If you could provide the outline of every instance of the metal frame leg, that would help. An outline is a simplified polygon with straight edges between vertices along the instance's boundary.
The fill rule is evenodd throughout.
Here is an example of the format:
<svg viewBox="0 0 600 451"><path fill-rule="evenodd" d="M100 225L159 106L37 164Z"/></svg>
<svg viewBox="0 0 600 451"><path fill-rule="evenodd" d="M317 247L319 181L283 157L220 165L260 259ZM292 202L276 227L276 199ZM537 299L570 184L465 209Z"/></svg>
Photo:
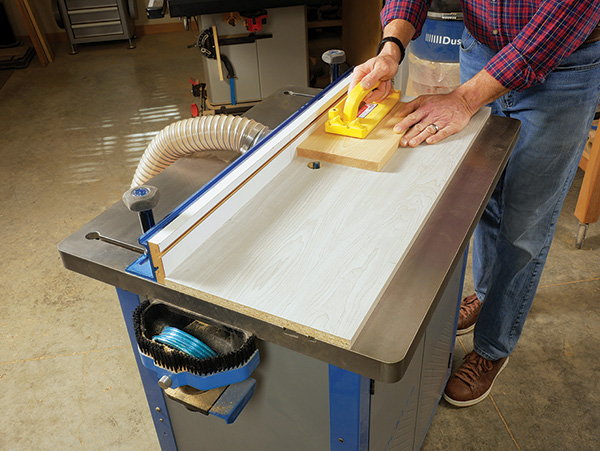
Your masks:
<svg viewBox="0 0 600 451"><path fill-rule="evenodd" d="M458 295L455 318L454 325L454 332L451 345L451 357L453 359L456 342L456 335L459 317L459 314L463 296L463 290L467 267L470 244L467 244L466 248L463 254L463 259L461 265L462 266L459 285ZM452 369L452 363L450 362L447 375L446 382L451 375Z"/></svg>
<svg viewBox="0 0 600 451"><path fill-rule="evenodd" d="M150 410L153 420L160 445L163 451L171 450L176 451L177 447L163 393L159 386L156 374L144 366L141 361L137 348L137 343L133 329L132 316L136 307L140 305L140 301L139 296L121 289L117 288L117 292L128 333Z"/></svg>
<svg viewBox="0 0 600 451"><path fill-rule="evenodd" d="M576 236L576 240L575 244L577 249L581 249L587 233L589 226L589 224L580 222L578 226L578 228Z"/></svg>
<svg viewBox="0 0 600 451"><path fill-rule="evenodd" d="M371 388L371 380L358 374L329 365L330 428L330 450L354 450L367 451L369 447Z"/></svg>

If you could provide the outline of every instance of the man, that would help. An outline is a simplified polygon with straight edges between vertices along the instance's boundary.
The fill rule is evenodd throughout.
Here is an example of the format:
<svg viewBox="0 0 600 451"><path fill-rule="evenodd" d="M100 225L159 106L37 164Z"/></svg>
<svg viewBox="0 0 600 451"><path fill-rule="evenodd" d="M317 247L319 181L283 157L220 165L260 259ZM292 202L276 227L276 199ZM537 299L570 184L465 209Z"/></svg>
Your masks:
<svg viewBox="0 0 600 451"><path fill-rule="evenodd" d="M600 1L593 0L462 0L465 27L461 47L461 86L450 94L422 96L407 104L399 114L402 118L393 130L402 134L401 146L414 147L422 143L433 144L463 129L475 112L488 103L493 113L521 120L522 126L518 143L475 231L473 251L473 271L475 294L464 299L459 314L459 333L468 331L474 324L474 350L466 356L460 368L449 380L444 393L445 399L453 405L468 406L480 402L489 394L494 380L507 363L522 331L524 322L533 300L552 239L559 212L578 165L600 94ZM364 89L370 89L378 79L383 82L364 100L376 101L386 96L408 43L419 35L431 1L423 0L397 0L386 2L382 14L384 32L377 56L355 68L350 89L359 82Z"/></svg>

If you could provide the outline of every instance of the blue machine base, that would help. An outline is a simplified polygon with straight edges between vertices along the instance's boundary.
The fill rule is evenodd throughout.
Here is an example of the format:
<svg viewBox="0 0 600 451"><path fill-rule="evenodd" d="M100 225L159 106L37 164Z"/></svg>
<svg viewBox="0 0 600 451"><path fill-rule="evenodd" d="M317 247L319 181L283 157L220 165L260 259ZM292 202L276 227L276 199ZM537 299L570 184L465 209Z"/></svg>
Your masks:
<svg viewBox="0 0 600 451"><path fill-rule="evenodd" d="M163 391L158 385L157 367L152 363L152 370L147 367L141 354L134 352L162 450L233 449L261 450L270 449L287 449L294 451L309 449L354 450L410 448L419 449L449 373L456 329L456 314L460 304L464 267L464 260L456 269L423 337L401 381L393 384L375 383L364 377L267 342L259 342L264 361L257 371L262 390L254 396L257 381L249 377L237 384L225 379L218 383L229 383L228 387L210 409L208 418L190 411L172 399L164 399ZM133 311L141 302L137 295L117 289L127 327L134 350L137 346L131 320ZM246 365L244 377L255 369L259 359L258 352ZM178 380L174 373L163 370L162 374L175 378L176 384L190 385L187 379ZM199 385L195 380L191 385L207 388L218 384ZM282 446L268 449L269 440Z"/></svg>

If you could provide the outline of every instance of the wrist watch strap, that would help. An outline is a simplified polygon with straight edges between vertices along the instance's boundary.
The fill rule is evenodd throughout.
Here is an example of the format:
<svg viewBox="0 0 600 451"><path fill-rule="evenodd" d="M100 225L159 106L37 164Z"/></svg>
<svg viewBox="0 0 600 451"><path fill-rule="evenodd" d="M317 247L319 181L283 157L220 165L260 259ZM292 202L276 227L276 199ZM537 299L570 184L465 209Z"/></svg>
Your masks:
<svg viewBox="0 0 600 451"><path fill-rule="evenodd" d="M397 38L392 36L387 36L389 37L384 37L380 42L377 49L377 56L380 53L384 45L388 42L392 42L398 46L400 50L401 54L399 64L402 62L405 56L405 50L404 46L401 41Z"/></svg>

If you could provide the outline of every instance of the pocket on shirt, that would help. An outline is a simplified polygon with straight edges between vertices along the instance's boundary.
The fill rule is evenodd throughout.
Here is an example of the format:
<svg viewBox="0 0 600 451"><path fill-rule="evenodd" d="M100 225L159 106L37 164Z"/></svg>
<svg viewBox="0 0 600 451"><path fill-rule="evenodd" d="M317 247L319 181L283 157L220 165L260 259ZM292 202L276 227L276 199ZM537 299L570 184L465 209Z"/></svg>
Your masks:
<svg viewBox="0 0 600 451"><path fill-rule="evenodd" d="M467 52L471 51L474 46L476 45L477 41L466 28L465 28L462 35L460 47L462 51Z"/></svg>

